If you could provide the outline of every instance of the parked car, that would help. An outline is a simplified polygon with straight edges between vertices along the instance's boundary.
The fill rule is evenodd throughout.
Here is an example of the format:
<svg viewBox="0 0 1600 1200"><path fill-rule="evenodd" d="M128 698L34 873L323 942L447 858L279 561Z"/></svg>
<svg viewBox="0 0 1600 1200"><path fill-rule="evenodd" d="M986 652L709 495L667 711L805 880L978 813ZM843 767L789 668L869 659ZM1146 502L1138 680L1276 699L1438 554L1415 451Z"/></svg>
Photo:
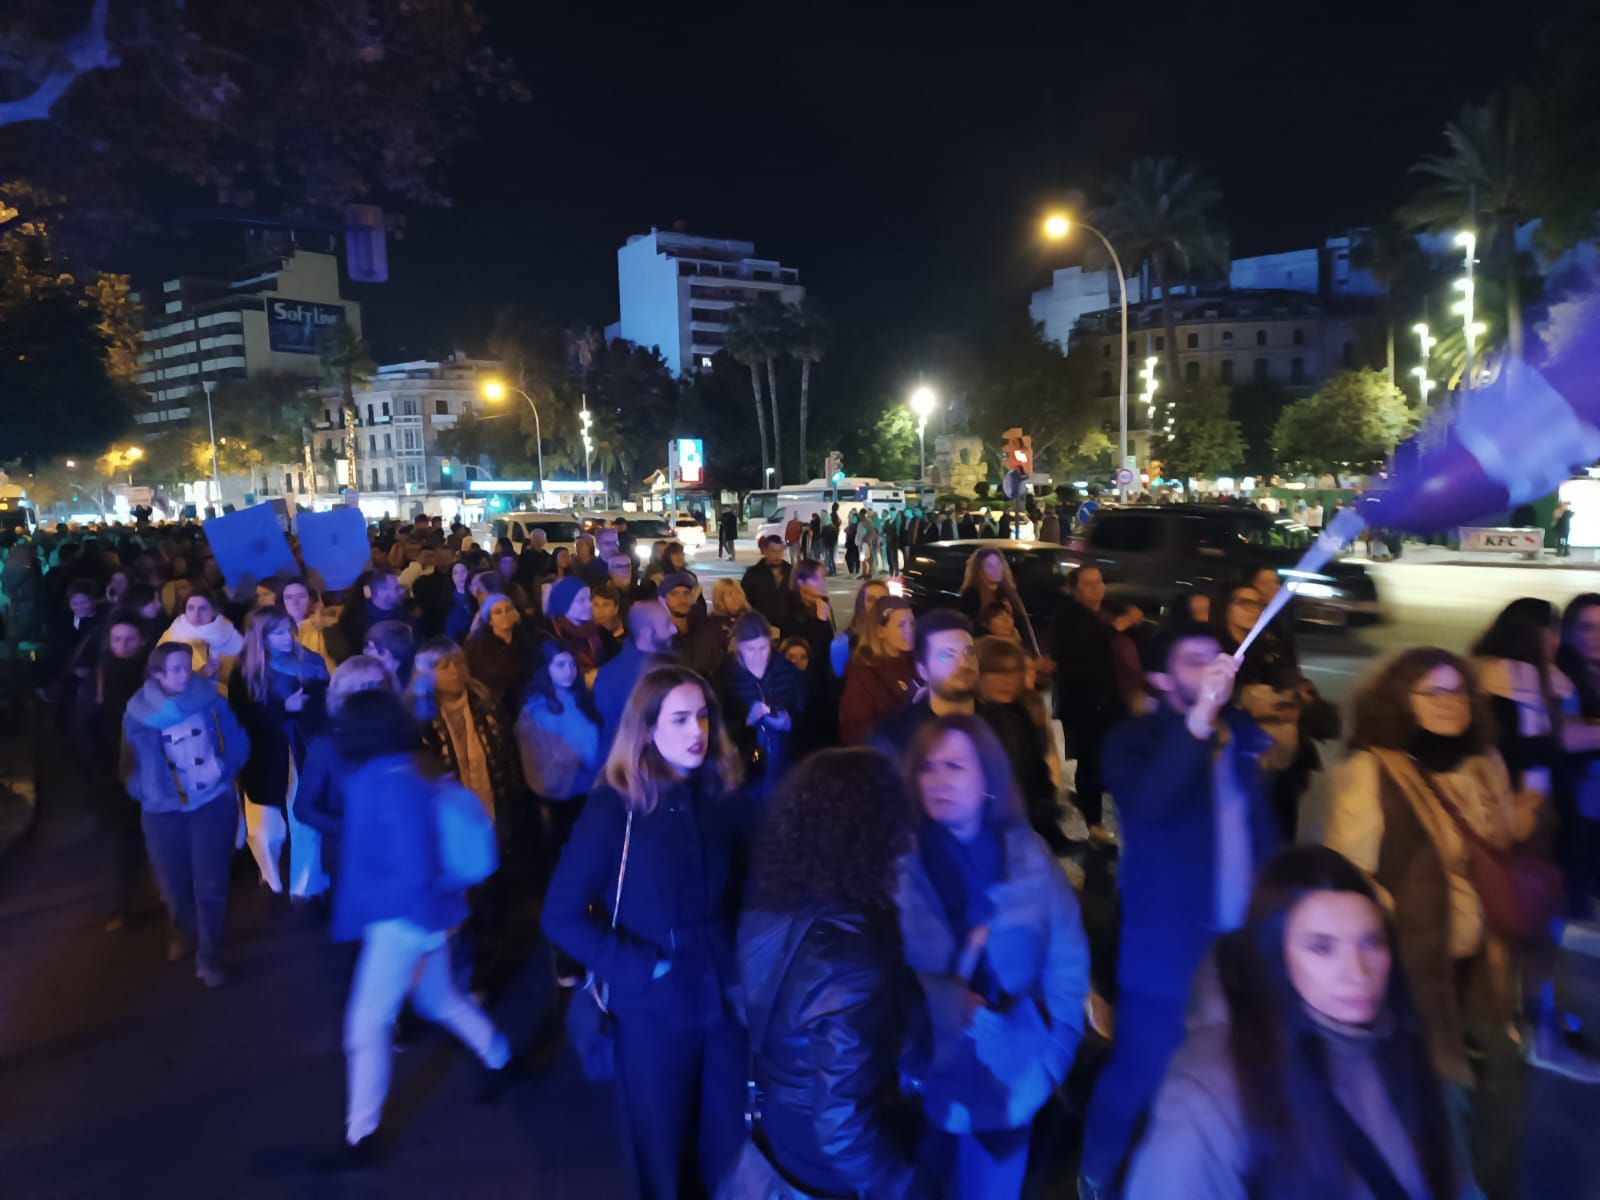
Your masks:
<svg viewBox="0 0 1600 1200"><path fill-rule="evenodd" d="M933 608L954 608L958 603L967 564L973 552L989 546L1000 550L1009 564L1024 607L1042 646L1048 648L1050 631L1066 575L1082 561L1065 546L1045 542L999 539L962 539L912 546L901 575L901 590L918 614Z"/></svg>
<svg viewBox="0 0 1600 1200"><path fill-rule="evenodd" d="M512 512L501 514L494 514L481 524L472 527L471 532L475 542L492 551L501 537L508 537L519 553L534 530L542 530L546 537L548 550L563 547L571 551L581 530L579 522L572 514L529 512Z"/></svg>
<svg viewBox="0 0 1600 1200"><path fill-rule="evenodd" d="M1291 579L1303 554L1315 537L1311 530L1291 518L1239 505L1151 505L1102 508L1080 536L1067 541L1077 560L1100 567L1111 595L1133 600L1154 616L1178 589L1210 590L1260 565L1273 565L1286 580ZM1300 583L1293 613L1298 621L1336 627L1378 620L1381 611L1375 582L1361 563L1334 561Z"/></svg>
<svg viewBox="0 0 1600 1200"><path fill-rule="evenodd" d="M674 537L684 548L687 554L692 555L707 546L707 535L705 527L697 518L686 512L676 513ZM673 520L671 514L666 514L664 519Z"/></svg>

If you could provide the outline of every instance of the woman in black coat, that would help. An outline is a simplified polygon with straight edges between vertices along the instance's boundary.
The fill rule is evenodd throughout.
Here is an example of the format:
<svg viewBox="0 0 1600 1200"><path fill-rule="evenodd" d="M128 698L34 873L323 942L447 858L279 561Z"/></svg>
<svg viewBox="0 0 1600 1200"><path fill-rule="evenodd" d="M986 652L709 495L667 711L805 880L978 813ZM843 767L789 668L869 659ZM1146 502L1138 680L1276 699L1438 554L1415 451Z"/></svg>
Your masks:
<svg viewBox="0 0 1600 1200"><path fill-rule="evenodd" d="M734 932L748 819L737 785L737 758L723 728L719 705L706 682L681 666L661 666L645 673L630 698L609 758L557 866L545 899L542 927L555 945L588 968L615 1018L617 1086L638 1193L648 1200L712 1195L737 1156L743 1135L741 1104L746 1067L746 1038L725 996L735 979ZM592 1004L591 995L577 995L573 1004ZM699 1145L699 1173L691 1170Z"/></svg>
<svg viewBox="0 0 1600 1200"><path fill-rule="evenodd" d="M920 1105L900 1091L902 1059L915 1069L925 1055L925 1036L913 1037L907 1022L924 1011L916 982L904 961L893 894L895 857L910 849L911 805L897 773L884 757L863 747L818 753L795 769L775 796L756 851L753 905L740 922L738 942L759 1118L728 1192L738 1200L766 1200L773 1171L815 1195L902 1197L911 1183Z"/></svg>
<svg viewBox="0 0 1600 1200"><path fill-rule="evenodd" d="M813 745L832 745L838 742L837 715L841 685L830 670L830 648L837 631L827 590L827 576L822 563L808 560L799 564L792 572L789 601L779 628L782 638L801 637L810 646L810 667L807 675L808 705L813 716Z"/></svg>
<svg viewBox="0 0 1600 1200"><path fill-rule="evenodd" d="M730 635L733 650L723 667L722 680L730 736L741 753L751 794L763 799L770 795L790 767L807 748L806 712L808 697L807 678L774 648L771 627L758 611L741 614L733 623Z"/></svg>

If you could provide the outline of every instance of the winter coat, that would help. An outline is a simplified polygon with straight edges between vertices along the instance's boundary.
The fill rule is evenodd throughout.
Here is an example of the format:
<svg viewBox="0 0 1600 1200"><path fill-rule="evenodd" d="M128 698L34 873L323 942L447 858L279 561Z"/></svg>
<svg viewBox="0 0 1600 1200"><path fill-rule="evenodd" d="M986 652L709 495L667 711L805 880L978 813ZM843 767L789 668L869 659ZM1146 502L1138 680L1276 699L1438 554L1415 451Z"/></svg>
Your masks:
<svg viewBox="0 0 1600 1200"><path fill-rule="evenodd" d="M593 687L594 704L602 719L602 730L598 761L604 763L614 740L629 697L633 692L640 678L650 666L671 661L671 656L646 653L629 640L623 646L619 653L597 673Z"/></svg>
<svg viewBox="0 0 1600 1200"><path fill-rule="evenodd" d="M1052 656L1058 665L1056 680L1056 712L1067 729L1106 729L1127 714L1118 681L1113 643L1115 631L1109 622L1071 597L1066 597L1061 602L1054 621Z"/></svg>
<svg viewBox="0 0 1600 1200"><path fill-rule="evenodd" d="M600 726L569 696L561 702L561 712L552 713L546 696L536 693L530 695L515 723L515 733L525 780L535 794L546 801L567 801L588 792L599 766Z"/></svg>
<svg viewBox="0 0 1600 1200"><path fill-rule="evenodd" d="M177 641L190 645L193 652L193 668L198 674L209 660L216 660L218 664L217 680L226 682L244 645L243 637L227 619L219 614L207 625L197 626L190 623L184 613L180 612L160 638L158 644Z"/></svg>
<svg viewBox="0 0 1600 1200"><path fill-rule="evenodd" d="M633 815L628 861L615 930L611 918L628 815L623 796L606 783L594 787L564 849L546 893L541 925L552 942L592 971L610 990L610 1006L624 1020L635 1016L672 1027L711 1028L729 1019L724 992L736 979L734 940L740 882L738 868L749 833L743 794L714 795L699 781L664 786L653 811ZM672 963L665 976L652 978L657 961Z"/></svg>
<svg viewBox="0 0 1600 1200"><path fill-rule="evenodd" d="M1219 754L1232 754L1232 774L1247 798L1251 861L1256 869L1275 851L1281 838L1266 797L1260 758L1271 741L1247 716L1231 708L1223 711L1227 743L1217 734L1202 742L1188 731L1184 716L1164 705L1155 712L1123 722L1108 735L1103 748L1103 770L1108 790L1116 797L1123 841L1119 875L1122 915L1118 978L1121 989L1182 1000L1188 995L1194 974L1217 933L1217 880L1216 759Z"/></svg>
<svg viewBox="0 0 1600 1200"><path fill-rule="evenodd" d="M1509 1016L1509 962L1505 949L1487 936L1481 903L1471 881L1465 840L1407 754L1384 750L1355 752L1337 770L1323 841L1370 875L1392 907L1397 933L1396 959L1404 966L1418 1009L1428 1028L1435 1068L1443 1077L1470 1087L1474 1078L1465 1054L1464 1002L1487 1015ZM1450 787L1480 835L1502 847L1521 842L1533 832L1538 808L1512 793L1506 766L1496 753L1469 757L1440 781Z"/></svg>
<svg viewBox="0 0 1600 1200"><path fill-rule="evenodd" d="M305 651L297 660L301 675L294 676L273 666L268 670L268 694L263 698L252 697L242 671L234 671L227 688L229 702L250 740L251 752L239 779L248 800L258 805L281 808L287 803L291 759L296 773L301 773L311 739L321 729L325 715L325 700L329 679L321 658ZM298 690L305 691L305 705L299 712L288 712L284 703Z"/></svg>
<svg viewBox="0 0 1600 1200"><path fill-rule="evenodd" d="M1128 1200L1165 1200L1179 1196L1203 1197L1207 1200L1248 1200L1277 1194L1272 1187L1293 1181L1249 1179L1251 1133L1232 1059L1229 1013L1212 969L1200 972L1188 1015L1186 1040L1173 1057L1153 1107L1147 1133L1133 1161L1125 1194ZM1382 1061L1399 1050L1394 1019L1386 1016L1369 1029L1313 1019L1311 1027L1319 1037L1334 1098L1365 1132L1411 1200L1432 1200L1416 1151L1387 1088ZM1352 1168L1339 1195L1342 1200L1372 1200L1372 1193ZM1458 1171L1458 1196L1478 1195L1465 1171ZM1337 1143L1338 1133L1328 1129L1325 1134Z"/></svg>
<svg viewBox="0 0 1600 1200"><path fill-rule="evenodd" d="M180 696L168 696L154 680L147 681L129 702L122 721L123 744L121 774L127 792L147 813L189 812L218 799L232 800L236 793L236 779L248 758L250 741L213 681L196 674Z"/></svg>
<svg viewBox="0 0 1600 1200"><path fill-rule="evenodd" d="M846 745L863 745L884 720L902 711L910 705L917 686L917 673L914 657L909 654L883 659L855 654L847 663L839 711L840 739Z"/></svg>
<svg viewBox="0 0 1600 1200"><path fill-rule="evenodd" d="M716 679L728 652L725 641L702 607L697 604L689 612L686 630L677 634L672 641L674 651L681 663L709 682Z"/></svg>
<svg viewBox="0 0 1600 1200"><path fill-rule="evenodd" d="M459 784L429 780L409 755L387 755L359 765L345 780L344 834L334 896L332 935L337 942L359 939L366 925L401 918L430 931L442 931L460 923L468 914L464 890L447 886L440 878L437 813L439 790Z"/></svg>
<svg viewBox="0 0 1600 1200"><path fill-rule="evenodd" d="M758 679L744 665L736 653L729 656L720 678L727 728L749 770L750 779L761 781L757 790L766 796L804 750L808 696L807 680L789 661L774 651L764 675ZM749 712L758 703L764 703L773 714L787 713L790 718L789 729L777 729L765 720L753 726L748 721Z"/></svg>
<svg viewBox="0 0 1600 1200"><path fill-rule="evenodd" d="M443 619L443 633L459 644L467 637L477 610L477 606L470 593L452 591Z"/></svg>
<svg viewBox="0 0 1600 1200"><path fill-rule="evenodd" d="M520 710L523 692L534 673L537 650L537 640L520 627L514 628L511 642L504 642L484 625L464 642L463 649L472 678L483 685L509 713Z"/></svg>
<svg viewBox="0 0 1600 1200"><path fill-rule="evenodd" d="M780 627L787 612L787 601L790 590L791 565L787 562L779 563L776 577L773 569L764 560L754 564L745 571L741 581L742 587L748 602L755 611L761 612L774 627Z"/></svg>
<svg viewBox="0 0 1600 1200"><path fill-rule="evenodd" d="M767 1152L784 1175L819 1195L902 1196L911 1180L918 1104L900 1092L901 1065L909 1034L907 1019L921 1006L916 984L903 959L893 917L829 904L783 913L750 909L739 922L738 947L746 1017L751 1032L753 1080L760 1092L761 1131Z"/></svg>
<svg viewBox="0 0 1600 1200"><path fill-rule="evenodd" d="M482 745L496 807L495 814L498 825L502 816L502 806L515 803L526 791L518 764L513 731L499 702L476 688L468 690L468 707ZM432 720L422 725L421 736L422 748L459 779L462 775L443 712L436 712Z"/></svg>
<svg viewBox="0 0 1600 1200"><path fill-rule="evenodd" d="M1001 830L1005 876L987 892L994 909L982 955L1002 999L979 1013L969 1029L966 1021L972 968L965 965L969 947L961 945L917 849L899 860L897 898L906 960L917 973L925 995L933 1033L933 1060L924 1079L923 1099L929 1118L948 1133L1013 1130L1026 1126L1068 1072L1083 1031L1083 1007L1089 984L1089 956L1076 899L1065 874L1042 840L1024 825L1012 824Z"/></svg>
<svg viewBox="0 0 1600 1200"><path fill-rule="evenodd" d="M93 672L77 691L73 724L76 749L82 764L88 768L92 778L115 781L122 748L122 722L129 701L144 685L145 654L131 660L119 659L109 653L102 655Z"/></svg>
<svg viewBox="0 0 1600 1200"><path fill-rule="evenodd" d="M311 740L306 752L293 805L294 818L319 832L321 842L321 859L324 869L331 878L336 878L344 821L345 781L353 768L339 754L336 740L329 733L320 733Z"/></svg>
<svg viewBox="0 0 1600 1200"><path fill-rule="evenodd" d="M1545 779L1535 789L1549 794L1549 774L1559 766L1562 758L1558 714L1576 690L1568 677L1553 666L1546 670L1543 688L1538 667L1522 661L1498 658L1479 658L1474 660L1481 686L1487 692L1499 735L1498 748L1518 788L1536 786L1524 778L1528 771L1543 771Z"/></svg>

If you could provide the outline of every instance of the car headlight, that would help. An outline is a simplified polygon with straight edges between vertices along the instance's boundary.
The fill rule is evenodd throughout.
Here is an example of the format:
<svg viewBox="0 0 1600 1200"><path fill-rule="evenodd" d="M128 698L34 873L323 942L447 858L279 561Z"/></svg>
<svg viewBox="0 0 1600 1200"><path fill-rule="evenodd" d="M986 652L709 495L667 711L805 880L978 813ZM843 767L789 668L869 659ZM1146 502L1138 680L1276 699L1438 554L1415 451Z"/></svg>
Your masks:
<svg viewBox="0 0 1600 1200"><path fill-rule="evenodd" d="M1323 583L1307 581L1296 584L1291 582L1290 587L1296 595L1317 599L1333 599L1339 594L1335 588Z"/></svg>
<svg viewBox="0 0 1600 1200"><path fill-rule="evenodd" d="M650 553L650 548L643 545L636 545L635 552L636 557L642 561L648 560Z"/></svg>

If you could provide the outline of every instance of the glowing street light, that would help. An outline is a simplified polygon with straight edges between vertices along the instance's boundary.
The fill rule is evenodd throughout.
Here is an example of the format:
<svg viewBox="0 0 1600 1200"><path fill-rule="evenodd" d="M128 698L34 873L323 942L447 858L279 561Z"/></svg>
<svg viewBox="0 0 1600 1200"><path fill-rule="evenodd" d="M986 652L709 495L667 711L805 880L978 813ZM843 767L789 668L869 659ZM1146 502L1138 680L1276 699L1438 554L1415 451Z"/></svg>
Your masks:
<svg viewBox="0 0 1600 1200"><path fill-rule="evenodd" d="M930 387L924 385L916 388L911 395L909 402L910 409L918 418L917 430L919 442L919 481L926 481L925 439L925 431L927 420L936 407L937 399L936 395Z"/></svg>
<svg viewBox="0 0 1600 1200"><path fill-rule="evenodd" d="M1412 327L1418 337L1421 357L1421 364L1410 371L1418 378L1419 398L1422 407L1426 408L1429 394L1435 385L1428 372L1428 361L1432 347L1436 344L1438 339L1432 336L1427 323L1419 322Z"/></svg>
<svg viewBox="0 0 1600 1200"><path fill-rule="evenodd" d="M1090 224L1079 220L1076 224L1097 238L1107 251L1116 275L1119 290L1121 325L1120 348L1119 427L1118 468L1126 464L1128 453L1128 306L1126 282L1121 262L1114 247L1104 234ZM1070 234L1075 221L1065 213L1057 212L1047 215L1043 223L1043 233L1051 241L1061 241ZM1119 482L1118 487L1119 499L1126 502L1127 488Z"/></svg>
<svg viewBox="0 0 1600 1200"><path fill-rule="evenodd" d="M1463 389L1468 391L1472 387L1473 368L1477 338L1484 332L1485 327L1474 319L1474 299L1475 289L1474 274L1476 239L1475 232L1461 230L1454 239L1454 244L1463 249L1466 274L1464 278L1455 280L1454 289L1462 293L1462 299L1452 306L1452 311L1461 316L1464 338Z"/></svg>
<svg viewBox="0 0 1600 1200"><path fill-rule="evenodd" d="M480 386L480 392L489 402L499 402L505 400L510 393L515 393L525 400L534 416L536 432L536 446L538 475L537 484L538 504L543 505L543 482L542 435L538 410L532 398L524 391L497 379L486 379Z"/></svg>

